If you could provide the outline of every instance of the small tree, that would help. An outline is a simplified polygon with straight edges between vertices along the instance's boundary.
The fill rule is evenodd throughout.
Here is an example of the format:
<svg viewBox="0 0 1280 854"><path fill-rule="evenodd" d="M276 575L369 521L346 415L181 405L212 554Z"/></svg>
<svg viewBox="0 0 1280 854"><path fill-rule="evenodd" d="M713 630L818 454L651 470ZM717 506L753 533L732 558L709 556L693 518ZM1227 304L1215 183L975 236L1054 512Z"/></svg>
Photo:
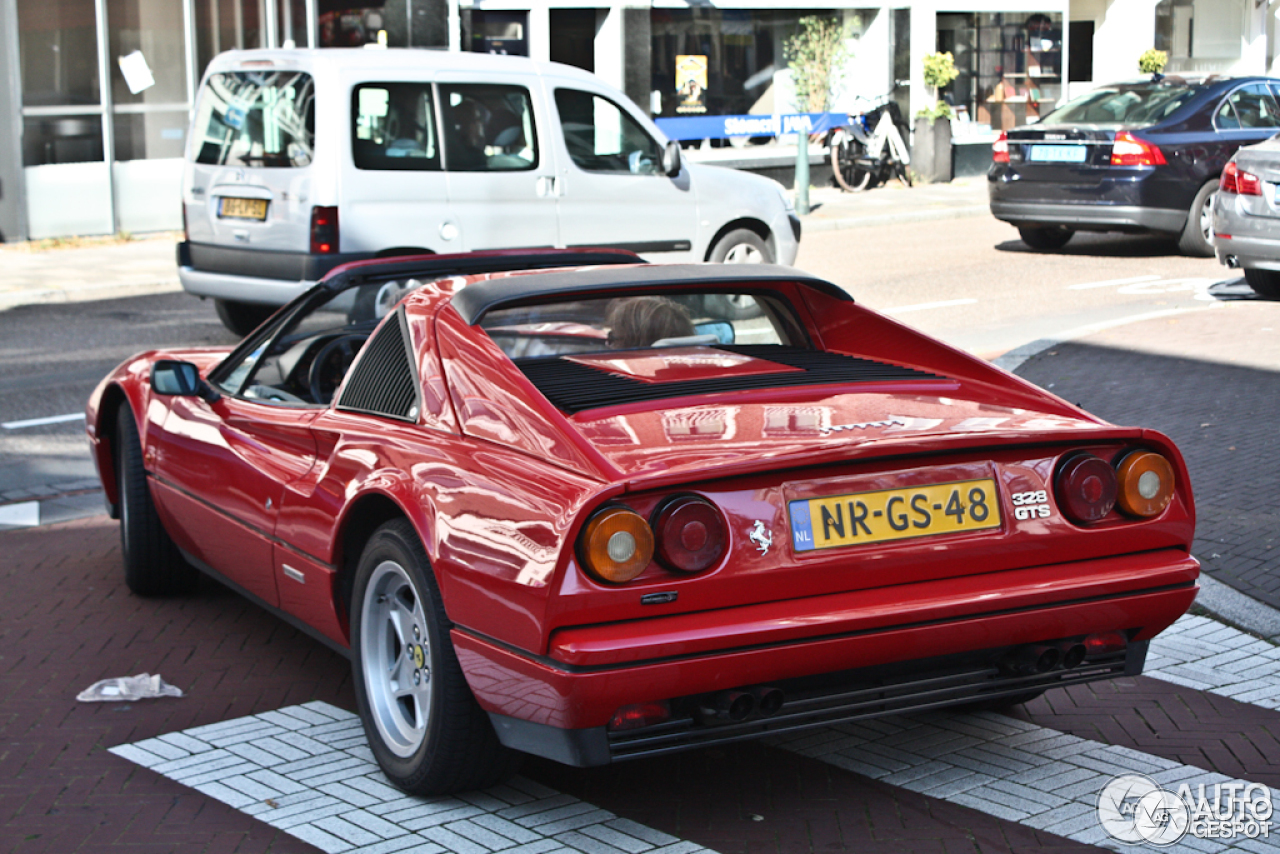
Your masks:
<svg viewBox="0 0 1280 854"><path fill-rule="evenodd" d="M845 63L849 56L841 23L834 19L815 16L800 18L798 31L784 41L784 56L790 68L798 109L808 113L826 112L834 89L843 73Z"/></svg>
<svg viewBox="0 0 1280 854"><path fill-rule="evenodd" d="M1168 60L1168 56L1167 52L1152 48L1145 51L1140 55L1138 61L1140 73L1147 74L1160 74L1166 65Z"/></svg>
<svg viewBox="0 0 1280 854"><path fill-rule="evenodd" d="M932 119L941 118L950 118L952 114L951 108L939 96L939 90L948 85L960 75L955 65L953 55L949 52L935 52L926 55L923 59L925 84L930 87L935 103L933 107L920 110L917 115Z"/></svg>

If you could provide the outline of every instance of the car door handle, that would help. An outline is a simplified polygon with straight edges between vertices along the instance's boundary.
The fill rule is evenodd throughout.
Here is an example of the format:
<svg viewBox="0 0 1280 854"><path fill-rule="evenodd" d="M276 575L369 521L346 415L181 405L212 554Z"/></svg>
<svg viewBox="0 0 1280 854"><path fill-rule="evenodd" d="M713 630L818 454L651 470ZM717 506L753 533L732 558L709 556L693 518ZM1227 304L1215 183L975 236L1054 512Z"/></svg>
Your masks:
<svg viewBox="0 0 1280 854"><path fill-rule="evenodd" d="M555 176L538 176L536 182L536 195L541 198L556 197L560 195L561 181Z"/></svg>

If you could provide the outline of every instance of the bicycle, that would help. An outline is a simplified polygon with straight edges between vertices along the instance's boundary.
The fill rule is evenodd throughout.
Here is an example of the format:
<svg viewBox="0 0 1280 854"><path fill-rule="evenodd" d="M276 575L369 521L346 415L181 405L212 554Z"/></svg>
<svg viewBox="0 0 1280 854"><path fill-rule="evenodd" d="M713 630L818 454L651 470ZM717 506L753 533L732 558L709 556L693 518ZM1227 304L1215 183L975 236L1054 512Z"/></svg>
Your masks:
<svg viewBox="0 0 1280 854"><path fill-rule="evenodd" d="M908 188L913 184L909 173L910 154L906 139L907 127L897 103L887 95L876 100L870 109L860 114L851 114L849 125L834 130L830 138L831 162L836 182L846 191L859 192L885 182L895 176Z"/></svg>

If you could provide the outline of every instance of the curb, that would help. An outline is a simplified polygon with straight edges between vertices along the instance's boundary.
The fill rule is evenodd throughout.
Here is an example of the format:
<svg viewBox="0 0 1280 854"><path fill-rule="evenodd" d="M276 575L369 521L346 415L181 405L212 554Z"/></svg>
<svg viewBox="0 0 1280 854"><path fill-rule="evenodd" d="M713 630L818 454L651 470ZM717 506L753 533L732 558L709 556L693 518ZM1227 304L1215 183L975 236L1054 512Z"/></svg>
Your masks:
<svg viewBox="0 0 1280 854"><path fill-rule="evenodd" d="M988 205L969 206L888 214L832 219L813 219L812 216L801 218L803 233L819 232L871 226L893 225L912 222L956 219L989 214Z"/></svg>
<svg viewBox="0 0 1280 854"><path fill-rule="evenodd" d="M73 289L45 289L0 293L0 311L27 305L54 304L63 304L182 291L181 283L175 278L131 283L108 283L80 286Z"/></svg>

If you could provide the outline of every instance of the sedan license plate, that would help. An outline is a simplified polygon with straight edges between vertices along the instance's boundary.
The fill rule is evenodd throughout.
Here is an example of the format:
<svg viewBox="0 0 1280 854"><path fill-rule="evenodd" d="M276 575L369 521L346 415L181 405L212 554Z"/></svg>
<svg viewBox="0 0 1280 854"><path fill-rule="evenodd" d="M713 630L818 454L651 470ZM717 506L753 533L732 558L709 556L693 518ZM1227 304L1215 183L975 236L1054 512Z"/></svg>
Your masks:
<svg viewBox="0 0 1280 854"><path fill-rule="evenodd" d="M789 512L793 545L796 551L816 550L993 528L1001 525L995 481L984 479L790 501Z"/></svg>
<svg viewBox="0 0 1280 854"><path fill-rule="evenodd" d="M1030 145L1027 160L1039 162L1050 162L1083 163L1086 159L1086 147L1082 145Z"/></svg>
<svg viewBox="0 0 1280 854"><path fill-rule="evenodd" d="M265 220L269 201L262 199L239 198L233 197L224 197L220 199L219 216L225 218L247 219L260 221Z"/></svg>

